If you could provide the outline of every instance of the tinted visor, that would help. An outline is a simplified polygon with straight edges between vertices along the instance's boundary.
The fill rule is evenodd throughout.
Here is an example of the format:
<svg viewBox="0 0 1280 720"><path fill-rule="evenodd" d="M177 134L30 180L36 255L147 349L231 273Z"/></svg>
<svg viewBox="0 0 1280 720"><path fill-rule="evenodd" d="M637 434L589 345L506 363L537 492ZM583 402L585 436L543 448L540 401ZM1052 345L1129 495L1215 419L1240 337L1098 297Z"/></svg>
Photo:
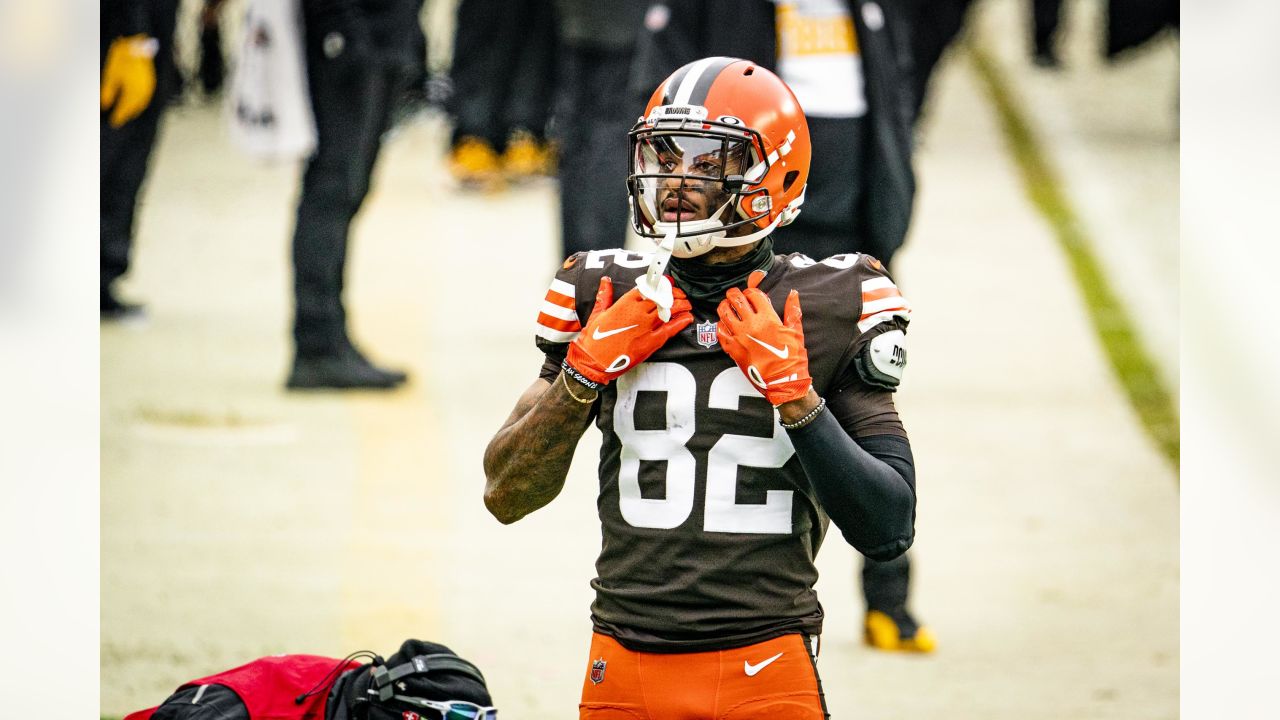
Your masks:
<svg viewBox="0 0 1280 720"><path fill-rule="evenodd" d="M669 133L654 133L638 137L634 143L633 175L673 175L710 180L723 180L726 175L741 175L748 166L748 143L744 140L714 135Z"/></svg>

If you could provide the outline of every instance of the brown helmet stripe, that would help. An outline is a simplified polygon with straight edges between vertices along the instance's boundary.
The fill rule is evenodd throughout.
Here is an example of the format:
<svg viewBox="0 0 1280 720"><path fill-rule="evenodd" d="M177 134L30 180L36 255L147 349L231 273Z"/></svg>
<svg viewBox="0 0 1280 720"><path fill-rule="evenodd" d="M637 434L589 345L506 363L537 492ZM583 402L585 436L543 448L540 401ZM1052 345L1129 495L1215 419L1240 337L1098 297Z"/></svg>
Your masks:
<svg viewBox="0 0 1280 720"><path fill-rule="evenodd" d="M738 62L739 58L717 57L704 67L689 96L687 104L692 105L705 105L711 86L725 68L732 63Z"/></svg>
<svg viewBox="0 0 1280 720"><path fill-rule="evenodd" d="M704 105L712 85L723 69L739 59L734 58L720 57L708 57L685 65L673 73L663 89L662 104L667 105Z"/></svg>

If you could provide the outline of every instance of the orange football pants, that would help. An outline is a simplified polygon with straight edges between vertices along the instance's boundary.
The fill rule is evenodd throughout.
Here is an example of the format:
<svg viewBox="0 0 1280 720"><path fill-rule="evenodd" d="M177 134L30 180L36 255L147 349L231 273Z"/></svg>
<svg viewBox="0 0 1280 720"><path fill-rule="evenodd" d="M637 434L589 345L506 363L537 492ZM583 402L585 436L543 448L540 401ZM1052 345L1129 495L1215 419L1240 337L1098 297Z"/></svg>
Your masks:
<svg viewBox="0 0 1280 720"><path fill-rule="evenodd" d="M594 633L580 703L580 720L823 720L827 717L820 683L808 643L803 635L791 634L746 647L729 650L692 653L647 653L628 650L611 637Z"/></svg>

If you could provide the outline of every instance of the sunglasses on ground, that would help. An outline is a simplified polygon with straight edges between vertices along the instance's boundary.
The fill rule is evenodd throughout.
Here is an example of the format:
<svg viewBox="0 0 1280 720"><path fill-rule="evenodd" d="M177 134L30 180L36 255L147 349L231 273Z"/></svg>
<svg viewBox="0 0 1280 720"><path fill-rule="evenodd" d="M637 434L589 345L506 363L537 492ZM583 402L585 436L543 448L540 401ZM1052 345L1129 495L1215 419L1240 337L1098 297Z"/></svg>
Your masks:
<svg viewBox="0 0 1280 720"><path fill-rule="evenodd" d="M499 712L493 707L485 707L466 701L435 701L419 698L397 695L394 699L422 708L437 711L443 720L496 720Z"/></svg>

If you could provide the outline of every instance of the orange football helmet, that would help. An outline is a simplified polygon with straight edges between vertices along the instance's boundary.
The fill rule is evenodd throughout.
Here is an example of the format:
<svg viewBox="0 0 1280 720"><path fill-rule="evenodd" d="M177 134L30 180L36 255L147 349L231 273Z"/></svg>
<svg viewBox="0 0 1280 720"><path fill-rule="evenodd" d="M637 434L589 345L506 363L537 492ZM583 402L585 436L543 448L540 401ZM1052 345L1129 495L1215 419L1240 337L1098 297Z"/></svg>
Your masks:
<svg viewBox="0 0 1280 720"><path fill-rule="evenodd" d="M684 65L669 76L652 94L644 114L630 132L631 153L628 183L633 227L638 234L658 242L674 232L676 257L694 257L717 247L740 246L756 241L795 219L803 202L811 158L810 138L804 113L790 88L773 73L751 61L725 57L710 57Z"/></svg>

